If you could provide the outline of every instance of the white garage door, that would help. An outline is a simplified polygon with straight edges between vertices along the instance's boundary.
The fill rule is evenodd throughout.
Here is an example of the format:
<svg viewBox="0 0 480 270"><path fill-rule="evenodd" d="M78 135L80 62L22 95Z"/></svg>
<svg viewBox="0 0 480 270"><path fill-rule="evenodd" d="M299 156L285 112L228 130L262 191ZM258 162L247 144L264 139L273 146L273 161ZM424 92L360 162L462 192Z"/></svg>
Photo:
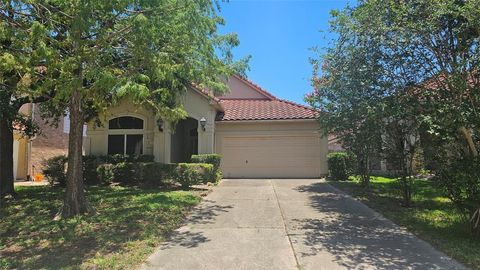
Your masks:
<svg viewBox="0 0 480 270"><path fill-rule="evenodd" d="M320 142L319 136L310 135L301 135L289 136L285 135L269 136L253 136L243 137L233 136L231 137L225 136L222 141L222 169L225 178L317 178L322 174L320 168L321 155Z"/></svg>

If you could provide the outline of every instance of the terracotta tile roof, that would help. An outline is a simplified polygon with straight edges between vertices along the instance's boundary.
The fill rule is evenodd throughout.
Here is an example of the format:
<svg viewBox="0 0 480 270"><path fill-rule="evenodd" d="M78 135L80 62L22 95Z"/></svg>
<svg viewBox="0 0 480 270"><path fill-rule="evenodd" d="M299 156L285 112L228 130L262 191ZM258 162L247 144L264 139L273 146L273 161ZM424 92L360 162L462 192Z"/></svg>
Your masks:
<svg viewBox="0 0 480 270"><path fill-rule="evenodd" d="M300 119L314 119L318 116L318 112L310 108L288 101L277 99L268 100L248 99L223 99L219 101L225 110L224 113L219 113L217 116L217 121L230 121L253 120L277 120Z"/></svg>

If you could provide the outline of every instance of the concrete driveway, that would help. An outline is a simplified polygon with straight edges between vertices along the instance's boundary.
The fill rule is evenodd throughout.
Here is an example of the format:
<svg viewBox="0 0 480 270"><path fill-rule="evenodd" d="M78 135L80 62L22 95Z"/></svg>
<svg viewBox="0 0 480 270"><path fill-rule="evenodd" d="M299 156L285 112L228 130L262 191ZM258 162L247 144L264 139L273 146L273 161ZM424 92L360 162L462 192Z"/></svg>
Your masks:
<svg viewBox="0 0 480 270"><path fill-rule="evenodd" d="M340 192L321 180L224 180L193 212L185 226L177 230L148 260L141 269L337 269L466 269L461 265L373 211L361 203Z"/></svg>

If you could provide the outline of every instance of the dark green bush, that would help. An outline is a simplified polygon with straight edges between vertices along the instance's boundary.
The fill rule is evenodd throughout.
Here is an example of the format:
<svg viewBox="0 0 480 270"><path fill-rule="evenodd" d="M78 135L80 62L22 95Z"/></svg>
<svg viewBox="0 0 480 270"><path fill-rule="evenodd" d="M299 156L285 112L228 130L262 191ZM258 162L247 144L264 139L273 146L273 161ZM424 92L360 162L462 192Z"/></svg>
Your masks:
<svg viewBox="0 0 480 270"><path fill-rule="evenodd" d="M131 157L131 162L136 162L149 163L154 162L154 156L152 155L141 155L139 156L135 156Z"/></svg>
<svg viewBox="0 0 480 270"><path fill-rule="evenodd" d="M193 185L210 182L214 181L215 176L212 164L198 163L164 164L155 162L139 163L121 162L117 164L105 164L101 165L97 168L97 172L101 181L106 183L113 182L118 182L129 185L139 185L149 187L160 187L176 182L186 188Z"/></svg>
<svg viewBox="0 0 480 270"><path fill-rule="evenodd" d="M103 163L97 156L91 155L87 155L83 157L83 173L84 183L89 185L100 184L101 182L97 171L97 167Z"/></svg>
<svg viewBox="0 0 480 270"><path fill-rule="evenodd" d="M114 181L119 182L125 184L137 184L139 179L138 180L139 175L138 168L137 164L128 162L120 162L113 167L113 173Z"/></svg>
<svg viewBox="0 0 480 270"><path fill-rule="evenodd" d="M184 188L190 187L190 186L208 182L213 180L214 176L213 164L197 163L178 163L172 173L172 180L178 183Z"/></svg>
<svg viewBox="0 0 480 270"><path fill-rule="evenodd" d="M102 164L97 167L97 171L98 177L101 181L103 183L119 182L125 184L138 184L138 172L135 171L136 167L136 164L124 162L121 162L117 164L112 164L108 163L106 164Z"/></svg>
<svg viewBox="0 0 480 270"><path fill-rule="evenodd" d="M214 176L211 181L216 182L220 181L222 177L222 174L220 168L221 159L221 155L215 154L201 154L199 155L192 155L191 160L192 163L204 163L213 165L213 174Z"/></svg>
<svg viewBox="0 0 480 270"><path fill-rule="evenodd" d="M66 169L67 157L64 155L59 155L43 161L43 167L44 167L42 171L43 173L46 177L51 185L56 185L65 186L66 184Z"/></svg>
<svg viewBox="0 0 480 270"><path fill-rule="evenodd" d="M139 180L141 185L148 187L159 187L167 185L171 182L171 178L172 172L176 164L166 164L154 162L150 162L146 163L139 163Z"/></svg>
<svg viewBox="0 0 480 270"><path fill-rule="evenodd" d="M104 163L116 164L121 163L128 163L147 162L153 162L154 160L154 156L152 155L147 155L133 156L120 154L117 154L113 155L108 155L100 156L99 159Z"/></svg>
<svg viewBox="0 0 480 270"><path fill-rule="evenodd" d="M329 178L333 180L348 180L349 176L350 176L354 173L355 169L356 160L354 155L346 152L332 152L327 155L329 171Z"/></svg>
<svg viewBox="0 0 480 270"><path fill-rule="evenodd" d="M468 217L472 223L472 229L480 234L480 223L476 224L480 219L480 157L474 157L472 158L459 158L455 160L451 160L444 162L443 166L436 172L436 175L433 179L444 191L447 195L457 207L460 210Z"/></svg>
<svg viewBox="0 0 480 270"><path fill-rule="evenodd" d="M98 166L96 170L99 181L104 184L113 182L115 180L114 177L114 169L115 165L106 163L108 164L102 164Z"/></svg>
<svg viewBox="0 0 480 270"><path fill-rule="evenodd" d="M97 171L98 177L102 183L119 182L128 185L139 185L147 187L159 187L167 185L172 182L172 171L176 168L177 164L165 164L153 162L140 163L121 162L117 164L102 164L97 167Z"/></svg>

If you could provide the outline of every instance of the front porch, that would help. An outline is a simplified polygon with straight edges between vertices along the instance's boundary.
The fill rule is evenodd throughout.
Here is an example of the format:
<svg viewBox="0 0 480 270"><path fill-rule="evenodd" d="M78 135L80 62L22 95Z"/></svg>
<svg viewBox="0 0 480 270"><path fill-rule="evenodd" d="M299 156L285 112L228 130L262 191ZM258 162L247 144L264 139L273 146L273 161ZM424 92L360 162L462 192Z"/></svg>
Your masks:
<svg viewBox="0 0 480 270"><path fill-rule="evenodd" d="M214 142L214 135L216 110L205 97L193 91L189 91L179 99L188 115L188 117L174 125L156 116L152 110L134 104L127 99L120 102L117 106L110 108L106 114L100 116L101 126L94 121L88 122L87 137L84 144L85 154L90 155L106 155L115 154L138 155L153 155L156 162L167 163L187 162L192 154L208 154L215 153Z"/></svg>

